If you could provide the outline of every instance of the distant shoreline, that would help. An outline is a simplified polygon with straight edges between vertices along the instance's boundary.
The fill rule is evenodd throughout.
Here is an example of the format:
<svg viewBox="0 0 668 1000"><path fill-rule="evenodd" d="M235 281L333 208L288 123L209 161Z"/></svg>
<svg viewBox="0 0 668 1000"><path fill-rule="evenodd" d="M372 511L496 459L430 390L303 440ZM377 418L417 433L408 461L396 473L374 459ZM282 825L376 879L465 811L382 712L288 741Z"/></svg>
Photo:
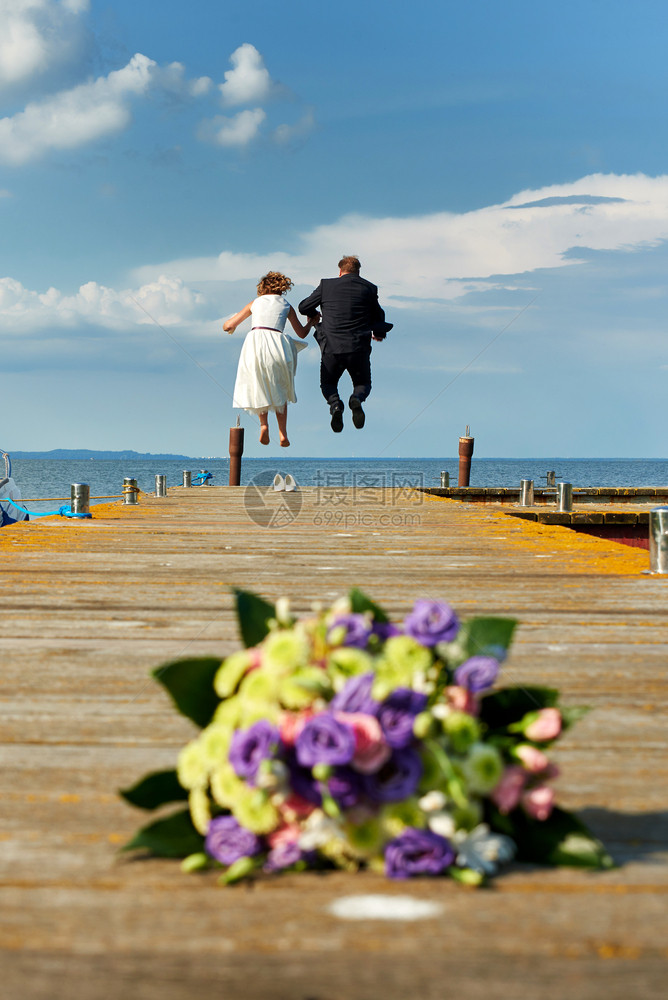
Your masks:
<svg viewBox="0 0 668 1000"><path fill-rule="evenodd" d="M188 456L180 454L162 453L140 453L133 450L111 451L76 449L54 449L49 451L10 451L9 453L12 459L60 460L68 461L79 460L135 460L150 461L154 460L193 461L220 461L223 457L211 456Z"/></svg>

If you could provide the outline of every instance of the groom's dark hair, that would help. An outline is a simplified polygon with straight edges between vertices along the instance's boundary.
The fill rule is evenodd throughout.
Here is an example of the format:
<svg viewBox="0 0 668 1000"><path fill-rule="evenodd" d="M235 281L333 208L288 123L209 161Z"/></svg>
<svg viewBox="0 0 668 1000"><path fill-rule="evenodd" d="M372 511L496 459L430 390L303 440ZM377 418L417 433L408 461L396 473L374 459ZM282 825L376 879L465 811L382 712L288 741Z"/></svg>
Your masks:
<svg viewBox="0 0 668 1000"><path fill-rule="evenodd" d="M359 259L355 256L349 255L341 258L341 259L338 263L339 270L345 273L359 273L361 266Z"/></svg>

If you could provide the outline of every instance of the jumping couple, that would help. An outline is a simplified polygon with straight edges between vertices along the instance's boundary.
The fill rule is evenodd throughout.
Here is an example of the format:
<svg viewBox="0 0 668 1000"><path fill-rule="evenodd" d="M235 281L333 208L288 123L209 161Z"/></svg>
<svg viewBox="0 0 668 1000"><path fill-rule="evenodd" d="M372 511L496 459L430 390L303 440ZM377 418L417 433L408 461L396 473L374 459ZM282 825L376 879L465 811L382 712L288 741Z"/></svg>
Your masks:
<svg viewBox="0 0 668 1000"><path fill-rule="evenodd" d="M288 447L290 443L287 436L287 403L296 402L294 383L298 352L308 345L302 343L312 327L321 351L320 388L330 408L332 430L338 434L343 428L344 404L339 395L338 384L344 372L349 372L353 390L348 402L354 427L361 429L365 424L365 415L362 404L371 391L371 340L382 341L391 328L379 303L377 287L360 276L361 262L354 256L345 256L339 262L339 277L321 280L317 288L299 304L299 312L307 318L304 325L284 296L294 283L280 272L268 272L257 285L257 298L223 323L223 329L231 335L238 325L250 316L252 325L242 347L234 391L233 406L258 415L260 420L260 443L269 444L268 412L275 411L281 447ZM301 341L297 341L283 333L287 319Z"/></svg>

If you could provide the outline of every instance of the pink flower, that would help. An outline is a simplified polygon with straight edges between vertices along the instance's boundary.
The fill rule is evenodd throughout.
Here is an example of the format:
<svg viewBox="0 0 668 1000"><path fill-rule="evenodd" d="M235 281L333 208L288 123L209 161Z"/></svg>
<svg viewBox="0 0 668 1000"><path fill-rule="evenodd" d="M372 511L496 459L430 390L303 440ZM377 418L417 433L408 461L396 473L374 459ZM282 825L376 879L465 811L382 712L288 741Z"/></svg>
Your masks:
<svg viewBox="0 0 668 1000"><path fill-rule="evenodd" d="M477 716L479 712L479 704L473 693L464 687L454 685L446 687L444 692L447 699L447 703L450 708L467 713L472 716Z"/></svg>
<svg viewBox="0 0 668 1000"><path fill-rule="evenodd" d="M291 823L278 828L267 836L267 841L271 849L287 844L296 843L301 833L300 826L296 823Z"/></svg>
<svg viewBox="0 0 668 1000"><path fill-rule="evenodd" d="M501 813L506 814L513 810L519 803L523 793L528 775L522 767L515 765L510 765L505 771L490 797Z"/></svg>
<svg viewBox="0 0 668 1000"><path fill-rule="evenodd" d="M279 733L281 741L287 746L292 747L300 734L305 724L314 714L312 711L308 710L303 712L297 713L285 712L281 715L279 723Z"/></svg>
<svg viewBox="0 0 668 1000"><path fill-rule="evenodd" d="M525 792L522 796L522 805L527 814L534 819L541 821L547 820L551 814L554 805L555 795L554 790L546 785L538 785Z"/></svg>
<svg viewBox="0 0 668 1000"><path fill-rule="evenodd" d="M534 774L540 773L546 771L550 766L550 762L546 754L542 751L530 744L522 744L517 746L515 752L526 770Z"/></svg>
<svg viewBox="0 0 668 1000"><path fill-rule="evenodd" d="M365 713L354 713L336 712L335 716L339 722L343 722L352 728L355 738L355 750L351 763L354 769L364 774L376 773L391 756L391 749L386 742L378 719Z"/></svg>
<svg viewBox="0 0 668 1000"><path fill-rule="evenodd" d="M539 711L535 720L528 725L525 731L525 735L528 739L540 742L554 739L561 733L562 723L561 715L558 709L554 708L546 708Z"/></svg>

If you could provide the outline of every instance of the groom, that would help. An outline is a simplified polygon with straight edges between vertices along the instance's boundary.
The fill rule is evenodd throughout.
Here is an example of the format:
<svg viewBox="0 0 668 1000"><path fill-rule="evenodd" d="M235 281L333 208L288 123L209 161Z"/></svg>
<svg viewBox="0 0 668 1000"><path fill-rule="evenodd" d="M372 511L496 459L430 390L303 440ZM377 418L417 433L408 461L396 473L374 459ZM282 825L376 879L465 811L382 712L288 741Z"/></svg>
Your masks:
<svg viewBox="0 0 668 1000"><path fill-rule="evenodd" d="M314 334L321 348L320 387L330 407L332 430L337 433L342 431L344 405L338 393L338 383L345 370L351 376L353 391L349 401L354 426L360 430L365 424L365 416L362 404L371 391L371 378L370 361L372 340L382 341L393 325L385 322L385 314L379 303L377 286L360 277L360 260L354 256L345 256L338 262L339 278L321 279L319 286L299 304L299 311L317 325ZM321 308L322 320L316 310Z"/></svg>

